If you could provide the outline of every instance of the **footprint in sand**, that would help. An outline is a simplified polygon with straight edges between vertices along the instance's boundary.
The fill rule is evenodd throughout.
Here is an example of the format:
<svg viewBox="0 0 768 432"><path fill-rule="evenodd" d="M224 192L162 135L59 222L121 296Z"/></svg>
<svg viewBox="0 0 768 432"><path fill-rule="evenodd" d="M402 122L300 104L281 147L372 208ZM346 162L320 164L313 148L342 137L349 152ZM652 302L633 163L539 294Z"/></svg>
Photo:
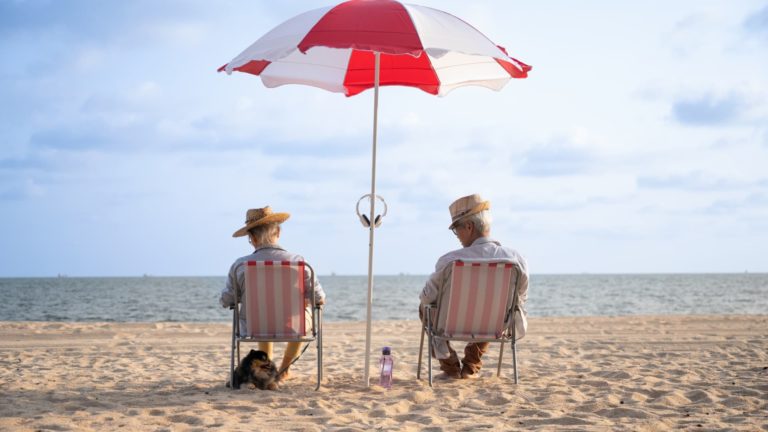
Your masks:
<svg viewBox="0 0 768 432"><path fill-rule="evenodd" d="M576 417L569 416L560 417L543 419L529 419L525 420L525 425L535 425L542 426L546 425L571 426L587 425L591 424L590 422Z"/></svg>
<svg viewBox="0 0 768 432"><path fill-rule="evenodd" d="M496 396L498 397L493 397L487 400L486 399L486 404L490 406L501 406L506 405L510 403L510 400L502 396Z"/></svg>
<svg viewBox="0 0 768 432"><path fill-rule="evenodd" d="M188 415L182 414L177 414L168 417L169 420L175 423L183 423L191 425L198 425L202 424L201 419L195 416Z"/></svg>
<svg viewBox="0 0 768 432"><path fill-rule="evenodd" d="M310 409L299 410L295 413L302 416L323 417L329 417L333 415L332 411L322 408L312 408Z"/></svg>
<svg viewBox="0 0 768 432"><path fill-rule="evenodd" d="M432 402L435 399L434 392L430 391L418 391L413 393L412 393L409 399L413 402L419 404Z"/></svg>
<svg viewBox="0 0 768 432"><path fill-rule="evenodd" d="M74 429L62 425L52 424L44 424L39 426L35 429L40 430L44 430L63 431L69 431Z"/></svg>
<svg viewBox="0 0 768 432"><path fill-rule="evenodd" d="M596 412L596 414L609 418L613 419L618 418L626 418L645 419L650 417L648 413L639 410L628 408L610 408L608 409L604 409Z"/></svg>
<svg viewBox="0 0 768 432"><path fill-rule="evenodd" d="M694 390L686 393L685 395L691 402L696 403L711 403L712 400L709 394L702 390Z"/></svg>
<svg viewBox="0 0 768 432"><path fill-rule="evenodd" d="M396 421L400 423L411 422L417 423L423 425L429 425L433 423L433 417L425 416L417 414L408 414L406 415L401 415L393 417ZM424 431L429 429L421 429Z"/></svg>

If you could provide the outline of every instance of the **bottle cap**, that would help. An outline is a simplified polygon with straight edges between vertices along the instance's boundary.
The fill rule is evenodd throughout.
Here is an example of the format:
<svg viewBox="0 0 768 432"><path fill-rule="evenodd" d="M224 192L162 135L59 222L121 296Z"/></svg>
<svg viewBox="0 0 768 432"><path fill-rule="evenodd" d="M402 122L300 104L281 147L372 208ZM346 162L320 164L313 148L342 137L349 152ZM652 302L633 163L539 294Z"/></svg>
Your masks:
<svg viewBox="0 0 768 432"><path fill-rule="evenodd" d="M390 347L383 347L382 351L382 355L391 355L391 351Z"/></svg>

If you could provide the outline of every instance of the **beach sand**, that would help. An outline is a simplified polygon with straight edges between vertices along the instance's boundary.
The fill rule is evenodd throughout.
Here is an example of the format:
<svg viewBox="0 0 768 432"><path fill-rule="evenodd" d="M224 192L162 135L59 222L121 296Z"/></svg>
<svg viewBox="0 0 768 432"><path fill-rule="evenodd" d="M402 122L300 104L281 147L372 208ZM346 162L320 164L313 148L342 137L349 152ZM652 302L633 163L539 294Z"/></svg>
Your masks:
<svg viewBox="0 0 768 432"><path fill-rule="evenodd" d="M437 380L433 389L415 377L420 331L417 321L374 322L373 347L391 346L396 359L394 387L387 391L375 385L363 386L365 323L326 323L324 345L325 377L321 391L314 391L315 350L312 346L292 369L293 377L277 391L231 390L224 387L228 372L230 328L225 324L0 322L0 430L267 430L509 430L513 429L568 430L768 430L768 316L639 316L619 317L531 318L528 336L518 343L520 384L513 384L510 352L507 346L501 379L494 376L499 345L492 346L479 380ZM373 355L371 375L377 378L377 355Z"/></svg>

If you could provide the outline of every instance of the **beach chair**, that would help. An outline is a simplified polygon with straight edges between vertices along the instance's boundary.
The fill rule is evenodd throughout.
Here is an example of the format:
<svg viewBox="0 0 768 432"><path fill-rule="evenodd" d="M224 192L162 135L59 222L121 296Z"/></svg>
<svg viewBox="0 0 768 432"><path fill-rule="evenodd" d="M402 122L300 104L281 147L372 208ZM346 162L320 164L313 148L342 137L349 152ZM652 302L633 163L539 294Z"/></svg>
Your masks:
<svg viewBox="0 0 768 432"><path fill-rule="evenodd" d="M515 385L518 381L515 336L515 315L520 313L518 303L518 283L521 270L516 263L503 260L459 261L452 262L451 269L446 285L442 287L436 304L425 305L418 362L417 379L421 379L421 368L425 334L427 335L429 350L427 354L429 385L432 386L432 355L434 338L439 337L454 341L479 342L499 342L500 346L497 374L500 377L504 345L507 341L511 343Z"/></svg>
<svg viewBox="0 0 768 432"><path fill-rule="evenodd" d="M230 383L234 383L235 360L240 360L240 343L245 342L316 342L317 354L317 384L315 389L319 390L322 378L322 308L315 304L314 282L305 287L305 272L310 271L313 276L315 271L306 262L274 261L246 261L245 266L245 290L242 301L235 290L235 306L233 310L233 324L230 372ZM238 305L241 301L246 305L245 328L240 328L240 315ZM311 328L306 328L305 313L307 302L311 302L312 310Z"/></svg>

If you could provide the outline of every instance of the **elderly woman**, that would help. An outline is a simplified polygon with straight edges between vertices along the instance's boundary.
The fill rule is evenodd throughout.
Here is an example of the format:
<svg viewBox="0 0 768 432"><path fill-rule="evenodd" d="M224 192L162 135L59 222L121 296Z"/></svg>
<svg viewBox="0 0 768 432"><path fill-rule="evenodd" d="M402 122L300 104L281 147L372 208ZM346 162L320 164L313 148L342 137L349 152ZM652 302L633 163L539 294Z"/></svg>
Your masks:
<svg viewBox="0 0 768 432"><path fill-rule="evenodd" d="M220 302L223 307L233 307L235 300L234 294L236 289L238 298L243 298L245 283L245 262L250 261L304 261L304 257L289 252L279 246L278 242L281 231L281 224L290 217L290 213L276 213L268 206L263 208L249 209L246 214L246 221L245 226L234 232L233 237L240 237L247 236L250 244L256 249L250 254L237 259L230 268L225 288L221 291ZM288 368L299 354L301 347L301 342L289 342L286 347L280 368L284 372L277 378L282 381L288 377ZM314 278L315 298L315 304L324 304L325 294L315 274L308 269L305 275L307 286ZM269 342L259 342L259 349L266 352L271 360L273 357L273 344ZM245 303L240 303L241 328L245 328L244 316L246 316ZM306 322L311 324L311 307L307 307Z"/></svg>

